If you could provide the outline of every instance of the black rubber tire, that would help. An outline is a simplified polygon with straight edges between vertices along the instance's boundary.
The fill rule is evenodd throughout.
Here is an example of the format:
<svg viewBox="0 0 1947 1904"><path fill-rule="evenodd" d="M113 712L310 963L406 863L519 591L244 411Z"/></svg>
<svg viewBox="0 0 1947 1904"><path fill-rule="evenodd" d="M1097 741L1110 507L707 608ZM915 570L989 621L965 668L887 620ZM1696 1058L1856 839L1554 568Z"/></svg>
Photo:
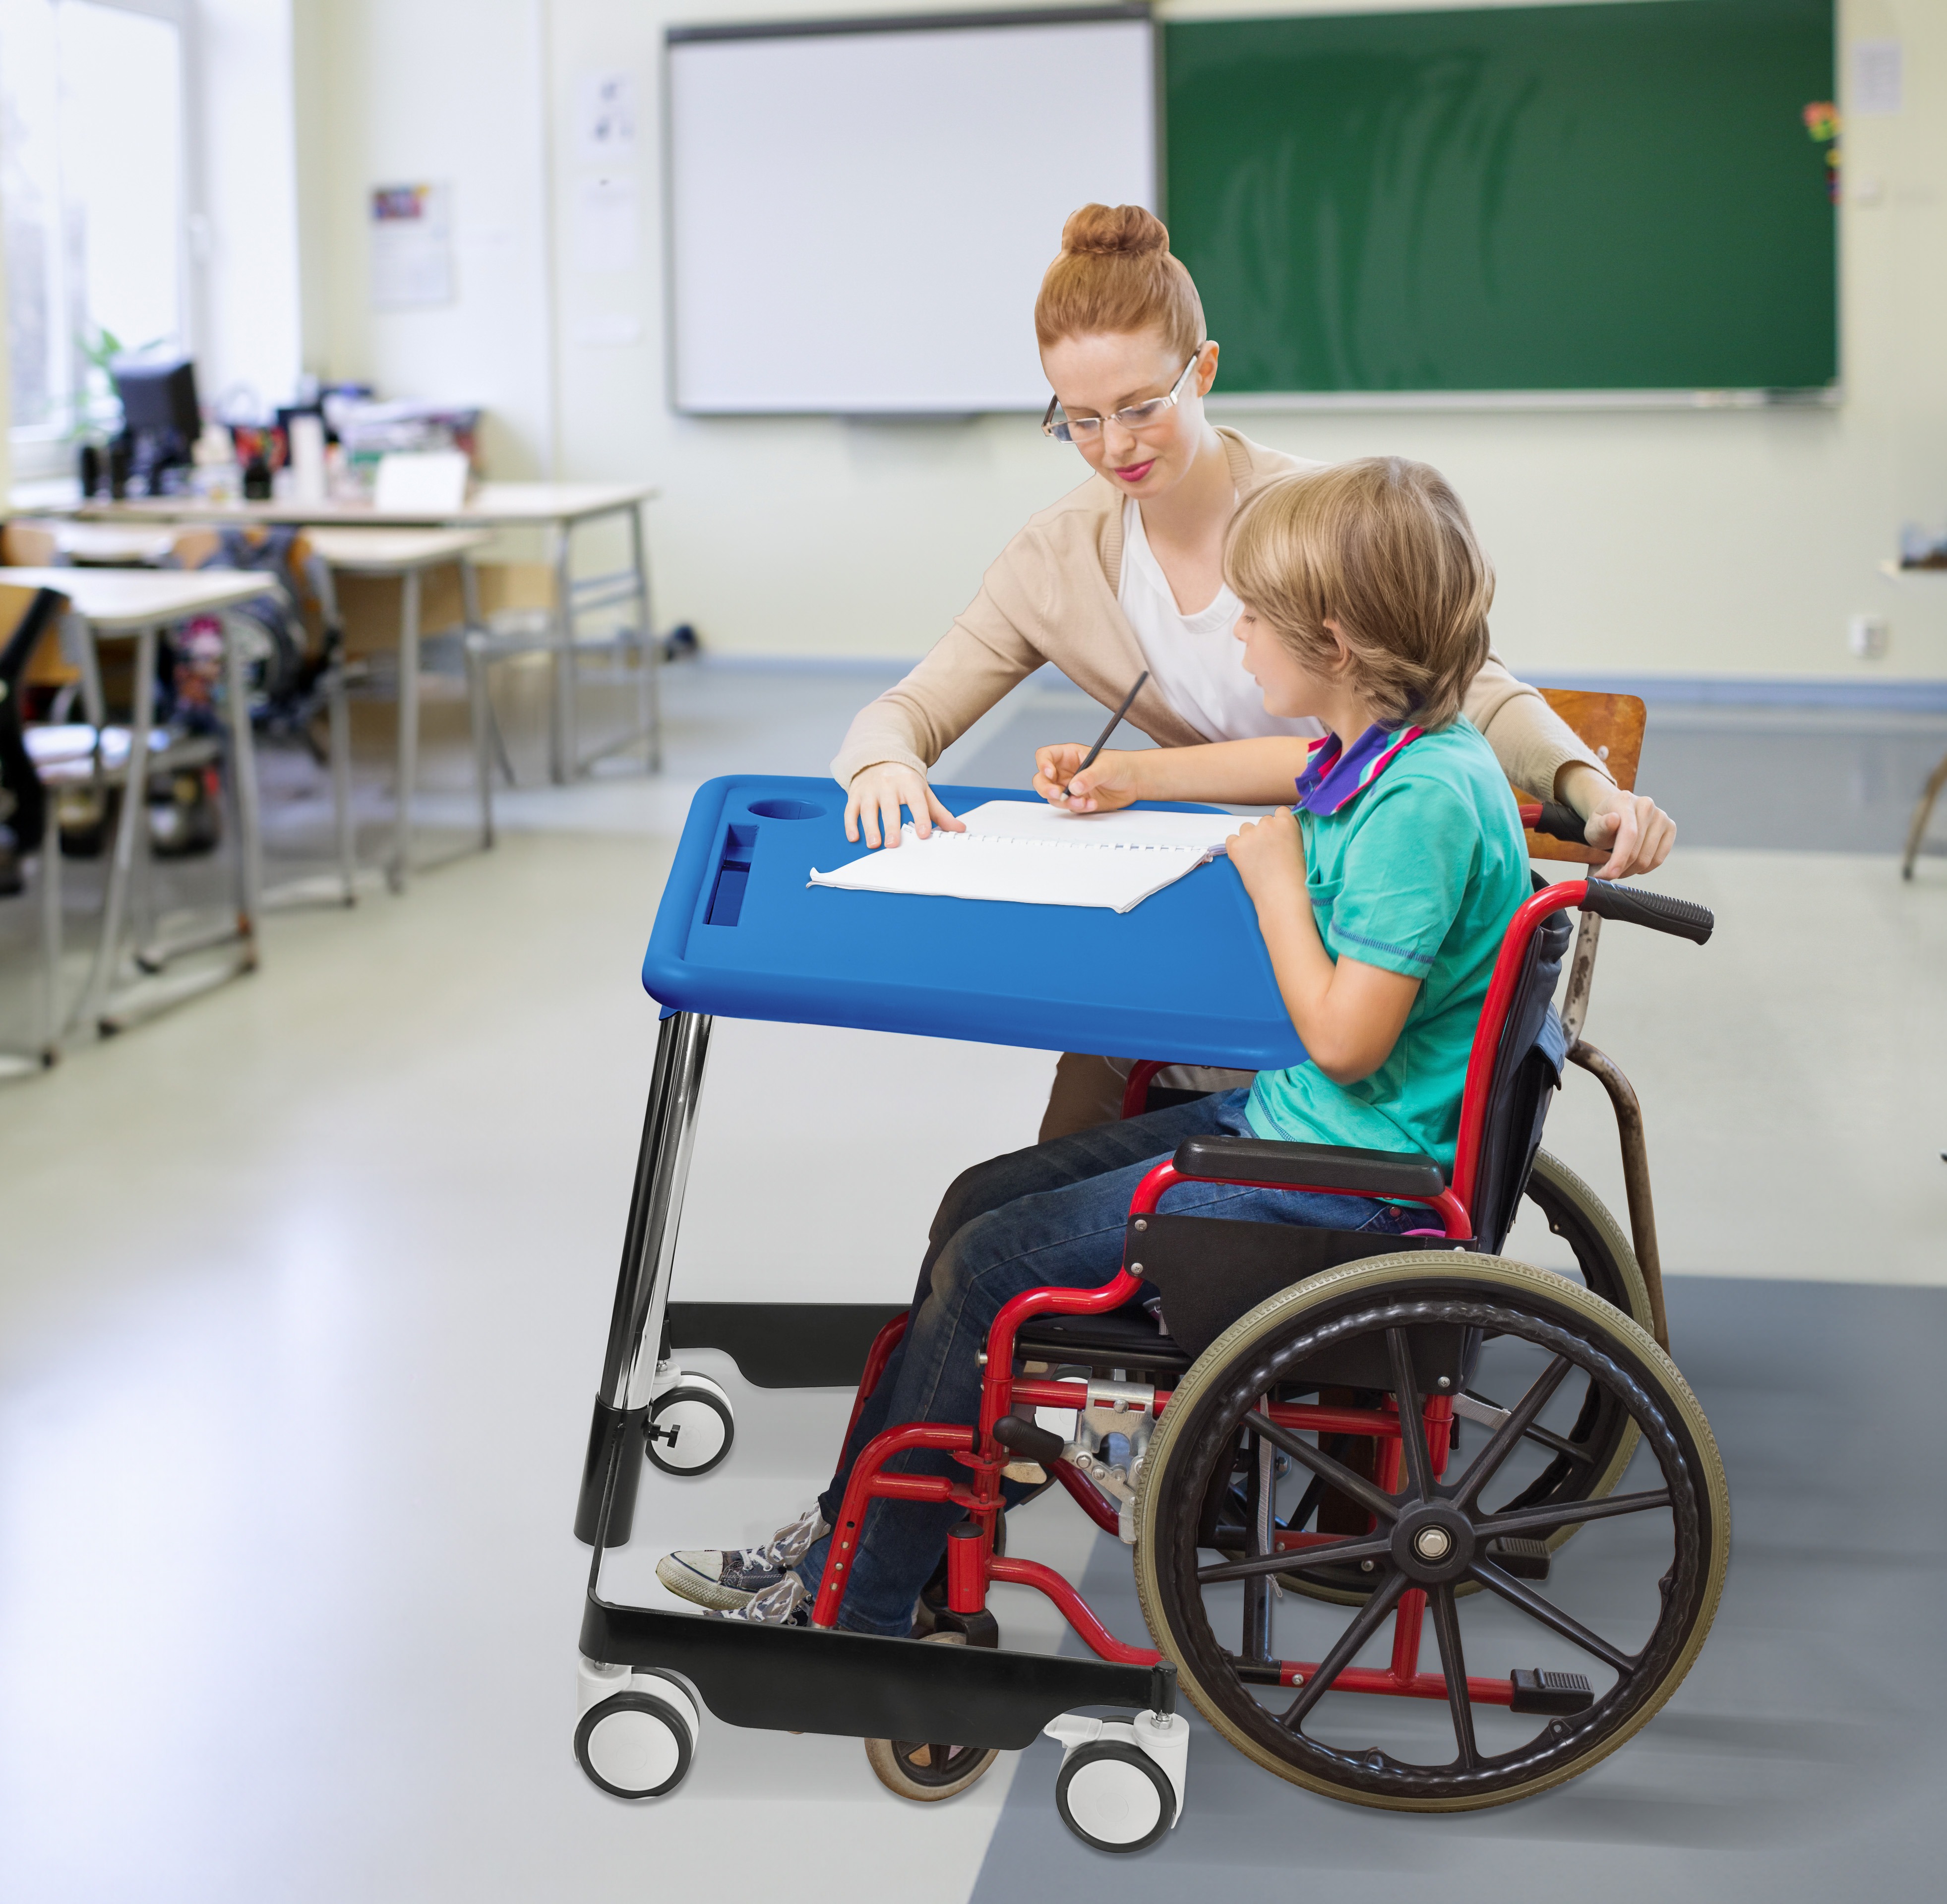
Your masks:
<svg viewBox="0 0 1947 1904"><path fill-rule="evenodd" d="M1613 1752L1648 1722L1678 1686L1702 1646L1720 1598L1729 1548L1729 1504L1720 1457L1695 1398L1646 1330L1578 1284L1525 1265L1465 1253L1429 1250L1369 1260L1311 1279L1265 1302L1221 1337L1183 1378L1150 1444L1138 1488L1135 1562L1139 1597L1155 1643L1177 1667L1181 1687L1215 1729L1257 1763L1306 1788L1371 1807L1418 1812L1469 1810L1513 1801L1565 1782ZM1289 1727L1261 1705L1212 1628L1198 1577L1197 1508L1258 1397L1276 1390L1283 1374L1332 1340L1438 1322L1522 1338L1624 1398L1661 1473L1663 1500L1641 1510L1670 1517L1673 1557L1653 1596L1639 1590L1637 1600L1658 1606L1648 1637L1606 1686L1571 1718L1542 1719L1534 1736L1509 1751L1484 1757L1456 1742L1451 1764L1431 1764L1330 1745L1304 1730L1315 1692L1300 1692ZM1407 1581L1401 1562L1382 1558L1371 1592L1394 1594ZM1451 1581L1432 1590L1454 1609L1481 1603L1460 1599ZM1485 1551L1469 1534L1459 1544L1490 1573ZM1444 1512L1465 1470L1434 1491ZM1474 1509L1472 1519L1493 1518L1511 1508Z"/></svg>
<svg viewBox="0 0 1947 1904"><path fill-rule="evenodd" d="M655 1426L658 1414L677 1404L700 1405L709 1409L721 1421L723 1436L720 1446L708 1460L698 1465L686 1466L671 1462L663 1454L660 1442L645 1437L645 1457L662 1473L679 1478L694 1478L710 1473L727 1458L735 1443L734 1414L720 1396L707 1389L679 1386L657 1397L645 1427Z"/></svg>
<svg viewBox="0 0 1947 1904"><path fill-rule="evenodd" d="M1176 1810L1175 1792L1166 1773L1137 1747L1119 1740L1099 1739L1078 1747L1066 1754L1055 1784L1056 1807L1064 1824L1080 1841L1100 1852L1119 1855L1144 1851L1159 1841L1172 1826ZM1158 1798L1158 1816L1153 1825L1141 1838L1122 1843L1098 1838L1078 1821L1070 1805L1070 1787L1078 1776L1104 1762L1128 1765L1148 1780Z"/></svg>
<svg viewBox="0 0 1947 1904"><path fill-rule="evenodd" d="M575 1755L587 1778L601 1790L618 1798L633 1800L660 1797L675 1789L686 1776L694 1758L694 1743L688 1720L670 1703L651 1694L630 1689L612 1695L588 1708L577 1726L574 1742ZM627 1711L641 1711L664 1724L673 1735L676 1745L676 1768L664 1781L652 1788L627 1789L610 1782L595 1767L590 1752L593 1734L604 1720Z"/></svg>
<svg viewBox="0 0 1947 1904"><path fill-rule="evenodd" d="M1538 1151L1525 1193L1575 1255L1585 1287L1651 1332L1654 1323L1647 1287L1629 1238L1587 1183L1546 1150ZM1519 1504L1537 1505L1543 1499L1603 1498L1618 1485L1638 1445L1638 1430L1626 1414L1604 1407L1599 1392L1593 1389L1568 1439L1584 1445L1586 1459L1580 1464L1559 1457L1530 1488ZM1339 1605L1358 1604L1370 1590L1369 1584L1322 1572L1280 1573L1278 1581L1289 1590ZM1559 1551L1580 1528L1577 1522L1556 1530L1546 1542L1552 1552Z"/></svg>

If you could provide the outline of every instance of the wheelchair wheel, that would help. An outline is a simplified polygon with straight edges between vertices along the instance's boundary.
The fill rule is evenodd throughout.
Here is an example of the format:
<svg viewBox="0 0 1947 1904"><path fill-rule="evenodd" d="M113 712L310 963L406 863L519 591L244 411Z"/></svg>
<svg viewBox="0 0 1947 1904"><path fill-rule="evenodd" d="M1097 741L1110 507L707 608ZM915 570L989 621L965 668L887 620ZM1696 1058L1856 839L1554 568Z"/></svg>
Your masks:
<svg viewBox="0 0 1947 1904"><path fill-rule="evenodd" d="M1583 1286L1649 1331L1653 1322L1648 1290L1630 1241L1593 1191L1574 1173L1543 1149L1537 1153L1525 1194L1572 1252ZM1639 1437L1636 1423L1603 1387L1577 1373L1568 1379L1580 1394L1559 1433L1537 1426L1529 1436L1541 1457L1526 1477L1521 1494L1509 1507L1605 1498L1617 1485L1636 1450ZM1354 1578L1342 1569L1288 1571L1277 1577L1284 1589L1342 1604L1361 1603L1370 1588L1370 1578ZM1469 1383L1472 1400L1494 1408L1501 1405L1494 1391L1494 1355ZM1552 1556L1575 1535L1580 1524L1571 1522L1548 1534L1543 1544ZM1486 1434L1487 1426L1477 1422L1462 1426L1461 1440ZM1370 1460L1371 1443L1360 1450L1340 1449L1341 1457ZM1245 1479L1238 1474L1228 1485L1241 1508ZM1305 1519L1316 1519L1320 1504L1315 1500ZM1480 1590L1469 1582L1460 1592Z"/></svg>
<svg viewBox="0 0 1947 1904"><path fill-rule="evenodd" d="M999 1756L998 1750L936 1742L921 1742L868 1739L862 1741L869 1766L882 1784L899 1796L918 1802L935 1802L952 1797L968 1788L987 1772ZM962 1634L943 1631L927 1635L921 1644L965 1644Z"/></svg>
<svg viewBox="0 0 1947 1904"><path fill-rule="evenodd" d="M1305 1788L1375 1807L1419 1811L1463 1810L1510 1801L1562 1783L1618 1748L1667 1701L1701 1649L1719 1599L1729 1553L1729 1500L1718 1451L1695 1397L1645 1329L1577 1283L1525 1265L1466 1253L1429 1251L1376 1258L1311 1279L1264 1303L1213 1343L1179 1384L1148 1450L1137 1499L1136 1575L1146 1620L1191 1701L1220 1732L1260 1765ZM1389 1371L1399 1413L1415 1420L1441 1380L1457 1385L1475 1343L1496 1355L1507 1417L1434 1473L1422 1437L1406 1438L1397 1482L1366 1478L1326 1451L1335 1437L1266 1414L1285 1392L1308 1392L1301 1371L1323 1352ZM1289 1529L1284 1503L1320 1477L1367 1511L1367 1532L1334 1535L1333 1566L1360 1572L1369 1584L1354 1606L1272 1595L1277 1548L1260 1532L1240 1560L1215 1559L1198 1544L1199 1513L1220 1469L1227 1473L1246 1436L1272 1511L1255 1525ZM1639 1488L1595 1504L1584 1498L1532 1500L1533 1423L1562 1423L1582 1382L1627 1416L1655 1462ZM1523 1551L1578 1518L1586 1534L1539 1591ZM1392 1665L1354 1663L1391 1634ZM1436 1668L1420 1665L1422 1617L1433 1630ZM1289 1458L1285 1475L1255 1450L1265 1444Z"/></svg>

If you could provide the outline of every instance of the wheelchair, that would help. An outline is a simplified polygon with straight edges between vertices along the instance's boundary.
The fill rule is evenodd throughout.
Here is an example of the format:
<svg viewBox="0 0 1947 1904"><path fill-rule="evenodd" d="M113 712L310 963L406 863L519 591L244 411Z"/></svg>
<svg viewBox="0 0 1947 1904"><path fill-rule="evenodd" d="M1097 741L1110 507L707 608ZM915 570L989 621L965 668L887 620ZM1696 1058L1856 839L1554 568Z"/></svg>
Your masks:
<svg viewBox="0 0 1947 1904"><path fill-rule="evenodd" d="M1705 943L1713 925L1704 908L1588 879L1541 883L1505 933L1471 1052L1451 1177L1427 1157L1243 1138L1193 1138L1149 1172L1130 1206L1122 1269L1099 1289L1038 1288L1011 1300L989 1330L978 1422L889 1425L854 1464L808 1630L755 1627L612 1604L597 1592L602 1546L626 1538L636 1476L626 1411L598 1412L577 1531L597 1548L583 1628L580 1761L595 1783L624 1797L672 1791L688 1768L701 1703L738 1723L860 1736L881 1782L908 1799L949 1798L1042 1730L1063 1745L1054 1797L1069 1829L1099 1850L1136 1851L1158 1841L1182 1814L1189 1740L1179 1691L1223 1739L1273 1774L1311 1791L1366 1806L1425 1813L1474 1810L1537 1794L1596 1765L1644 1726L1679 1686L1708 1635L1729 1562L1729 1498L1722 1463L1704 1414L1667 1353L1638 1119L1626 1079L1578 1037L1598 921L1627 921ZM909 1641L834 1630L868 1506L874 1498L952 1502L965 1510ZM1060 1573L1006 1550L1003 1479L1058 1485L1098 1527L1129 1545L1149 1646L1116 1637ZM1570 1056L1601 1077L1618 1111L1640 1258L1585 1185L1539 1148L1547 1108ZM1379 1198L1425 1208L1419 1232L1382 1235L1172 1214L1160 1207L1172 1185L1189 1179ZM687 1068L673 1017L658 1070L645 1146L637 1203L647 1210L664 1157L684 1159L701 1056ZM988 1599L996 1584L1041 1591L1092 1652L1092 1661L1007 1652ZM1571 1245L1580 1279L1499 1253L1524 1198ZM728 1398L672 1373L661 1396L718 1424L691 1444L707 1467L729 1449ZM905 1327L902 1312L872 1341L853 1408L855 1422ZM895 1473L887 1464L916 1448L946 1451L958 1474ZM1584 928L1563 1012L1553 1008L1575 912ZM638 1434L658 1433L657 1397L634 1406ZM1127 1109L1140 1108L1150 1065L1132 1073ZM654 1249L632 1210L631 1247Z"/></svg>

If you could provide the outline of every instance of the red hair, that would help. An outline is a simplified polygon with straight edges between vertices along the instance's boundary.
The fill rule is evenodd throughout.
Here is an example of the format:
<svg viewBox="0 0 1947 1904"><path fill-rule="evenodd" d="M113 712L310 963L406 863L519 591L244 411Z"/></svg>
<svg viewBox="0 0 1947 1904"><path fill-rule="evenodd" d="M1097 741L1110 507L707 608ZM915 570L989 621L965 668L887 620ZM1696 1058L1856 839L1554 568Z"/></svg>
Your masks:
<svg viewBox="0 0 1947 1904"><path fill-rule="evenodd" d="M1089 204L1073 213L1063 225L1061 252L1045 273L1034 311L1038 342L1044 348L1062 338L1086 335L1128 335L1157 329L1173 356L1186 358L1205 341L1202 306L1188 271L1169 252L1167 228L1153 215L1140 206Z"/></svg>

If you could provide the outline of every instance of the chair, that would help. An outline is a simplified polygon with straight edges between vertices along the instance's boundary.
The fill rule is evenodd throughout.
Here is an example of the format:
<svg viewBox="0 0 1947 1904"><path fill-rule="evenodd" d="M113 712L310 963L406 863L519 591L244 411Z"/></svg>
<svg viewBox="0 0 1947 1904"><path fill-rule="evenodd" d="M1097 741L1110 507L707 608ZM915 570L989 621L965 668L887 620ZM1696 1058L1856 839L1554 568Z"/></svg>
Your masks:
<svg viewBox="0 0 1947 1904"><path fill-rule="evenodd" d="M63 1024L60 980L63 931L60 830L48 790L29 746L23 705L33 663L67 609L65 598L51 589L27 590L0 586L0 814L11 827L20 858L36 862L40 926L41 997L38 1032L31 1056L8 1053L0 1062L0 1070L10 1073L49 1066L57 1061Z"/></svg>

